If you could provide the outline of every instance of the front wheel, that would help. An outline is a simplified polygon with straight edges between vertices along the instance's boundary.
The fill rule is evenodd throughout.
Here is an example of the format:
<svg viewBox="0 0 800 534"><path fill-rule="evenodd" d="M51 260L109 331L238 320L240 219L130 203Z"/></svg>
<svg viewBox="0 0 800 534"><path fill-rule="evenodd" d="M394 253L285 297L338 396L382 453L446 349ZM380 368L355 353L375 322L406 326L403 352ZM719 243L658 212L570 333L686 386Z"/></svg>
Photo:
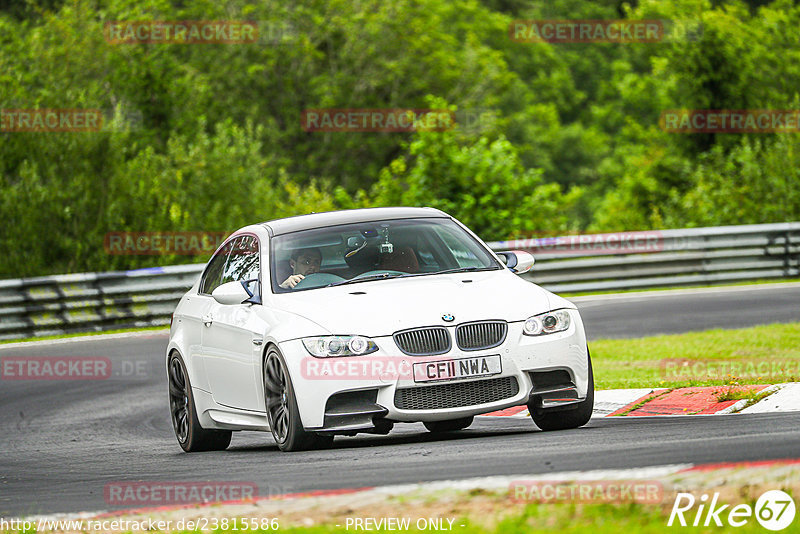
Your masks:
<svg viewBox="0 0 800 534"><path fill-rule="evenodd" d="M464 429L468 427L473 423L474 417L471 416L451 420L428 422L423 422L424 426L431 432L435 433L456 431Z"/></svg>
<svg viewBox="0 0 800 534"><path fill-rule="evenodd" d="M302 425L296 401L294 389L282 358L274 347L269 350L265 359L263 375L267 417L272 435L280 450L286 452L322 448L331 444L333 440L333 435L324 435L305 431Z"/></svg>
<svg viewBox="0 0 800 534"><path fill-rule="evenodd" d="M533 399L529 404L529 411L534 422L542 431L548 431L569 429L581 427L589 422L593 411L594 397L594 385L592 364L590 356L587 348L587 354L589 370L587 393L585 400L566 409L544 410L534 405Z"/></svg>
<svg viewBox="0 0 800 534"><path fill-rule="evenodd" d="M225 430L204 429L199 424L191 387L184 363L180 356L174 351L168 361L168 378L171 420L176 437L182 449L186 452L224 450L229 446L233 432Z"/></svg>

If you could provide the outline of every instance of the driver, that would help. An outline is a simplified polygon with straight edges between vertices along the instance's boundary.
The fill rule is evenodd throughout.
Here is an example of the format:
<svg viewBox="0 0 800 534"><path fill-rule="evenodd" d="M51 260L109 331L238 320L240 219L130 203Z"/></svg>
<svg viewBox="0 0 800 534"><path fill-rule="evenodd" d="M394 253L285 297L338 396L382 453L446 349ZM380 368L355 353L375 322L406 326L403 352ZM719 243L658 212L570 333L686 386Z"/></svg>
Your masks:
<svg viewBox="0 0 800 534"><path fill-rule="evenodd" d="M297 249L292 252L289 262L293 272L279 287L286 289L292 289L302 280L308 275L319 272L321 264L322 255L320 250L315 247L301 249Z"/></svg>

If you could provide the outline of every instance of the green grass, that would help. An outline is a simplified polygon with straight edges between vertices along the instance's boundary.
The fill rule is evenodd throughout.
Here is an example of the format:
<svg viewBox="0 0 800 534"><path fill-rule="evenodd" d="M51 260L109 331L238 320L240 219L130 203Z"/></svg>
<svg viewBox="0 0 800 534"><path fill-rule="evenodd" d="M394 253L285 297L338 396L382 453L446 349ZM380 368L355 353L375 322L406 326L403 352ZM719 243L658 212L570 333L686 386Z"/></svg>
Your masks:
<svg viewBox="0 0 800 534"><path fill-rule="evenodd" d="M633 339L601 340L589 342L597 389L653 387L667 388L714 385L765 384L800 381L800 322L759 326L741 329L725 330L720 329L674 335L665 335ZM697 372L693 362L715 365L715 369L710 373ZM685 364L667 361L677 359L689 360Z"/></svg>
<svg viewBox="0 0 800 534"><path fill-rule="evenodd" d="M745 400L753 401L759 397L763 398L769 394L764 395L757 391L750 388L746 388L735 386L725 386L713 392L717 402L721 402L735 400Z"/></svg>
<svg viewBox="0 0 800 534"><path fill-rule="evenodd" d="M43 336L16 339L0 340L0 344L14 343L36 341L61 339L92 336L121 333L130 333L150 331L157 331L161 330L168 331L169 325L163 326L154 326L135 328L127 328L111 330L90 332L85 332Z"/></svg>
<svg viewBox="0 0 800 534"><path fill-rule="evenodd" d="M643 288L621 289L602 291L564 292L557 293L562 297L569 298L583 296L633 293L648 292L653 292L677 290L705 288L731 288L743 286L776 284L800 282L800 278L785 278L780 279L762 279L726 284L704 284L690 285L675 287L676 286L653 288Z"/></svg>
<svg viewBox="0 0 800 534"><path fill-rule="evenodd" d="M706 533L726 531L727 529L714 526L708 527L683 528L678 526L667 527L668 513L658 507L630 503L628 504L602 504L580 505L570 504L530 505L521 512L500 522L492 532L499 534L549 533L556 532L563 534L579 533L608 534L639 534L662 533L673 529L682 530L689 530L693 533ZM752 518L744 527L734 529L738 532L764 532L763 528ZM481 529L472 532L487 532Z"/></svg>

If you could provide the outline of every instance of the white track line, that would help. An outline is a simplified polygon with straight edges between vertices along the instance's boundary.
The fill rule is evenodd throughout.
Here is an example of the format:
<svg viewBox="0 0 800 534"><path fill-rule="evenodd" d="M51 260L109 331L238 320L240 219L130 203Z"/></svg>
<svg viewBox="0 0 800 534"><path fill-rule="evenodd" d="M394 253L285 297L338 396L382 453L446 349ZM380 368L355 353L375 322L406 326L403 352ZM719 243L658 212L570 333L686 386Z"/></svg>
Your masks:
<svg viewBox="0 0 800 534"><path fill-rule="evenodd" d="M778 390L759 402L739 412L744 414L751 413L788 412L800 411L800 383L789 383L777 386Z"/></svg>
<svg viewBox="0 0 800 534"><path fill-rule="evenodd" d="M499 491L508 490L512 483L532 481L546 481L550 482L561 481L651 480L670 476L681 471L694 467L694 464L686 463L634 468L564 472L540 474L525 474L506 476L495 476L397 485L381 486L356 492L359 501L368 500L370 496L396 497L405 494L421 492L431 494L449 490L464 491L479 489ZM26 519L33 521L51 520L90 519L107 511L94 512L64 513L32 516ZM310 496L286 496L292 500L305 499L316 501L315 509L321 507L324 499L348 498L355 494L348 493L343 495L338 494ZM165 513L164 509L134 512L134 515L150 516ZM248 501L220 503L219 507L226 507L252 504ZM280 496L270 496L268 500L281 501ZM184 509L184 505L175 505L174 510ZM188 507L186 512L191 513L194 508Z"/></svg>
<svg viewBox="0 0 800 534"><path fill-rule="evenodd" d="M604 417L640 399L653 392L654 388L639 388L636 389L599 390L595 392L594 408L592 417Z"/></svg>
<svg viewBox="0 0 800 534"><path fill-rule="evenodd" d="M167 336L169 333L169 328L141 331L125 332L110 334L98 334L86 333L88 334L65 338L51 339L6 343L0 344L0 349L26 347L47 346L56 344L95 341L144 337Z"/></svg>

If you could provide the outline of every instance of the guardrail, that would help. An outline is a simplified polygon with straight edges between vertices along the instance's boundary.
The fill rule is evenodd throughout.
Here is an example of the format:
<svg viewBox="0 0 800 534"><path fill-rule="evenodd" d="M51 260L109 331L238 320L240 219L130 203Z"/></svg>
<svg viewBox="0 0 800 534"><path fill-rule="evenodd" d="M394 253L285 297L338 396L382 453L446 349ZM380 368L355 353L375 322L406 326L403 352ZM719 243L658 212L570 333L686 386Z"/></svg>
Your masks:
<svg viewBox="0 0 800 534"><path fill-rule="evenodd" d="M522 277L556 292L578 292L637 289L737 282L750 280L800 277L800 222L787 223L556 237L488 243L495 250L531 250L537 258L533 270ZM192 285L203 269L203 263L115 272L62 275L0 281L0 340L132 327L167 325L175 306L183 293Z"/></svg>
<svg viewBox="0 0 800 534"><path fill-rule="evenodd" d="M582 292L637 289L730 283L752 280L800 277L800 222L703 228L560 237L489 243L494 250L522 249L534 251L536 262L531 272L524 277L554 292Z"/></svg>
<svg viewBox="0 0 800 534"><path fill-rule="evenodd" d="M187 265L153 268L116 272L76 274L9 280L0 280L0 340L90 331L99 331L122 328L167 325L178 301L201 273L204 264Z"/></svg>

